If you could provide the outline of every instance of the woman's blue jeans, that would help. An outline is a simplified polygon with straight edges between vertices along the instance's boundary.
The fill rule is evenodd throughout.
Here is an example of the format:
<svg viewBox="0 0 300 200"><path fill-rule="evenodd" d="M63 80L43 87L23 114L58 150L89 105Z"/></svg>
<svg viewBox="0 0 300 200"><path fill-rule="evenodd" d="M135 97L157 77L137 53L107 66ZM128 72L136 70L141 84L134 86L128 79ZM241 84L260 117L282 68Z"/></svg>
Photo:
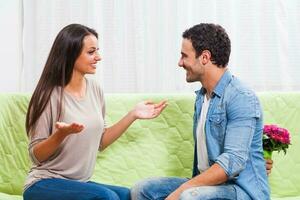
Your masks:
<svg viewBox="0 0 300 200"><path fill-rule="evenodd" d="M43 179L37 182L24 191L23 198L24 196L24 200L130 200L130 191L128 188L116 186L101 184L89 181L90 182L81 182L73 180L53 178L48 179Z"/></svg>

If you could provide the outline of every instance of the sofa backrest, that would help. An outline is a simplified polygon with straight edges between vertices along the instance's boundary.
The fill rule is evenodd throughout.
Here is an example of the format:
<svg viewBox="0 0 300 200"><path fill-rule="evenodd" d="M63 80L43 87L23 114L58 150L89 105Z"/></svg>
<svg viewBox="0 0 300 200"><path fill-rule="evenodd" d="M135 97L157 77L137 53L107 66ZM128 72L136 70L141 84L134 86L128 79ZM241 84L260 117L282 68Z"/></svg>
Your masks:
<svg viewBox="0 0 300 200"><path fill-rule="evenodd" d="M130 187L137 181L147 177L160 176L173 176L190 177L193 155L192 121L194 100L195 96L191 94L106 94L107 114L106 120L108 125L110 125L117 121L133 107L138 101L151 99L156 102L164 99L168 99L168 106L159 118L151 120L140 120L135 122L120 139L105 150L99 153L94 173L92 180L104 183L122 185ZM300 93L258 93L259 97L263 106L265 124L277 124L286 128L292 133L292 144L288 150L287 155L273 153L273 159L275 163L269 179L272 192L272 196L300 196L300 176L298 172L300 169L300 159L297 154L300 150L299 122L300 118ZM22 94L0 94L0 192L11 194L21 194L24 180L27 174L30 164L27 151L28 140L24 129L25 116L30 96Z"/></svg>
<svg viewBox="0 0 300 200"><path fill-rule="evenodd" d="M28 171L29 165L30 167L30 162L27 151L28 139L25 132L25 117L30 96L22 94L0 94L0 192L4 193L13 194L21 194L25 177Z"/></svg>
<svg viewBox="0 0 300 200"><path fill-rule="evenodd" d="M280 126L288 129L291 135L291 144L287 151L286 155L282 152L278 153L274 152L272 158L274 161L272 172L269 177L269 181L271 189L271 193L273 197L278 197L297 196L300 200L300 156L298 155L300 151L300 92L286 92L282 93L270 92L263 93L258 94L263 107L264 117L264 124L277 124Z"/></svg>
<svg viewBox="0 0 300 200"><path fill-rule="evenodd" d="M139 101L152 99L155 103L167 98L169 104L162 114L158 118L151 120L139 120L135 122L119 140L108 148L102 153L99 154L100 159L97 159L97 166L93 178L109 183L119 184L127 186L131 186L137 181L147 177L162 176L174 176L191 177L191 168L193 160L193 146L192 129L193 107L194 95L186 94L179 95L169 94L117 94L115 95L106 95L107 113L106 121L109 124L116 122L130 110ZM111 166L109 170L102 170L108 166ZM112 174L123 174L120 176L112 176Z"/></svg>

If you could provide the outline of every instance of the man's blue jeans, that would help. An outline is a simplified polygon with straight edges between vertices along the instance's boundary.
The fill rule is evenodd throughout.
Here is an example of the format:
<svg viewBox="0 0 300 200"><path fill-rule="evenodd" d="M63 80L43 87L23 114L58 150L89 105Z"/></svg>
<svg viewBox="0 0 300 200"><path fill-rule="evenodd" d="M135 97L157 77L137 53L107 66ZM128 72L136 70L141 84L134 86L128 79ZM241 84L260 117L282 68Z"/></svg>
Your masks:
<svg viewBox="0 0 300 200"><path fill-rule="evenodd" d="M189 179L183 178L169 177L171 178L152 178L139 182L132 188L131 193L132 200L163 200L170 194L174 191L181 185ZM236 200L237 196L236 185L232 184L222 184L224 185L212 186L207 186L195 187L188 189L181 193L179 200ZM246 193L241 196L243 196L243 200L251 200Z"/></svg>
<svg viewBox="0 0 300 200"><path fill-rule="evenodd" d="M24 200L130 200L130 191L128 188L116 186L101 184L89 181L90 182L81 182L72 180L64 179L52 178L50 179L44 179L37 182L24 191L24 195L23 193Z"/></svg>

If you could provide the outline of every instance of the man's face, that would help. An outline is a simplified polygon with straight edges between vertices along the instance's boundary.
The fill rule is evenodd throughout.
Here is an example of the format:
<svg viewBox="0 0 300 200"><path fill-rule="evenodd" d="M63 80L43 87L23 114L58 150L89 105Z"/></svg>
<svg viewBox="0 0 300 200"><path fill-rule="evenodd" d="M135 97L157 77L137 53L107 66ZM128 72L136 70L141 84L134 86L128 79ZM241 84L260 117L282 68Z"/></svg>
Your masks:
<svg viewBox="0 0 300 200"><path fill-rule="evenodd" d="M197 59L196 56L196 52L192 45L192 42L188 39L183 39L182 44L181 53L181 57L178 63L179 66L184 68L186 71L186 81L189 82L201 81L201 77L203 76L204 72L204 67L201 63L201 54Z"/></svg>

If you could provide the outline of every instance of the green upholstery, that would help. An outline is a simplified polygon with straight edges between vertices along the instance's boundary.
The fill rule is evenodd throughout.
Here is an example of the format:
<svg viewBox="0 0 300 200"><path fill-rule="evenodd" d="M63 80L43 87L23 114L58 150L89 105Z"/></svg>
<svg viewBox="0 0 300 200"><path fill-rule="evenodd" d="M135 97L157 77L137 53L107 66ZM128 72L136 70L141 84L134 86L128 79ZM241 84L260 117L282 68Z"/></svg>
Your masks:
<svg viewBox="0 0 300 200"><path fill-rule="evenodd" d="M30 164L27 151L27 146L28 140L25 131L25 115L27 108L29 97L28 95L17 94L13 95L7 95L3 94L5 95L0 95L0 199L5 200L22 199L22 196L16 196L22 193L23 182L29 168Z"/></svg>
<svg viewBox="0 0 300 200"><path fill-rule="evenodd" d="M137 120L120 139L104 151L99 153L94 174L92 179L99 182L122 185L130 187L137 181L146 177L161 176L173 176L190 177L193 155L192 123L194 96L193 94L106 94L107 112L106 122L110 125L118 120L139 101L151 99L157 101L167 99L169 104L161 116L153 120ZM23 94L0 94L0 200L8 200L21 199L22 188L30 163L27 152L27 146L28 140L25 132L24 123L26 110L30 96ZM259 97L263 105L265 123L274 123L289 129L292 135L292 144L288 150L287 155L273 153L274 167L269 178L272 194L272 199L277 200L281 199L292 200L300 199L300 157L295 155L300 151L300 128L298 124L300 120L300 93L260 93Z"/></svg>
<svg viewBox="0 0 300 200"><path fill-rule="evenodd" d="M282 152L279 153L275 152L273 153L274 167L270 176L269 179L273 199L276 200L282 199L287 200L293 200L300 199L300 156L298 155L300 151L300 93L263 93L259 95L261 101L263 105L264 115L264 124L277 124L288 129L291 134L291 141L292 145L290 146L286 155Z"/></svg>

